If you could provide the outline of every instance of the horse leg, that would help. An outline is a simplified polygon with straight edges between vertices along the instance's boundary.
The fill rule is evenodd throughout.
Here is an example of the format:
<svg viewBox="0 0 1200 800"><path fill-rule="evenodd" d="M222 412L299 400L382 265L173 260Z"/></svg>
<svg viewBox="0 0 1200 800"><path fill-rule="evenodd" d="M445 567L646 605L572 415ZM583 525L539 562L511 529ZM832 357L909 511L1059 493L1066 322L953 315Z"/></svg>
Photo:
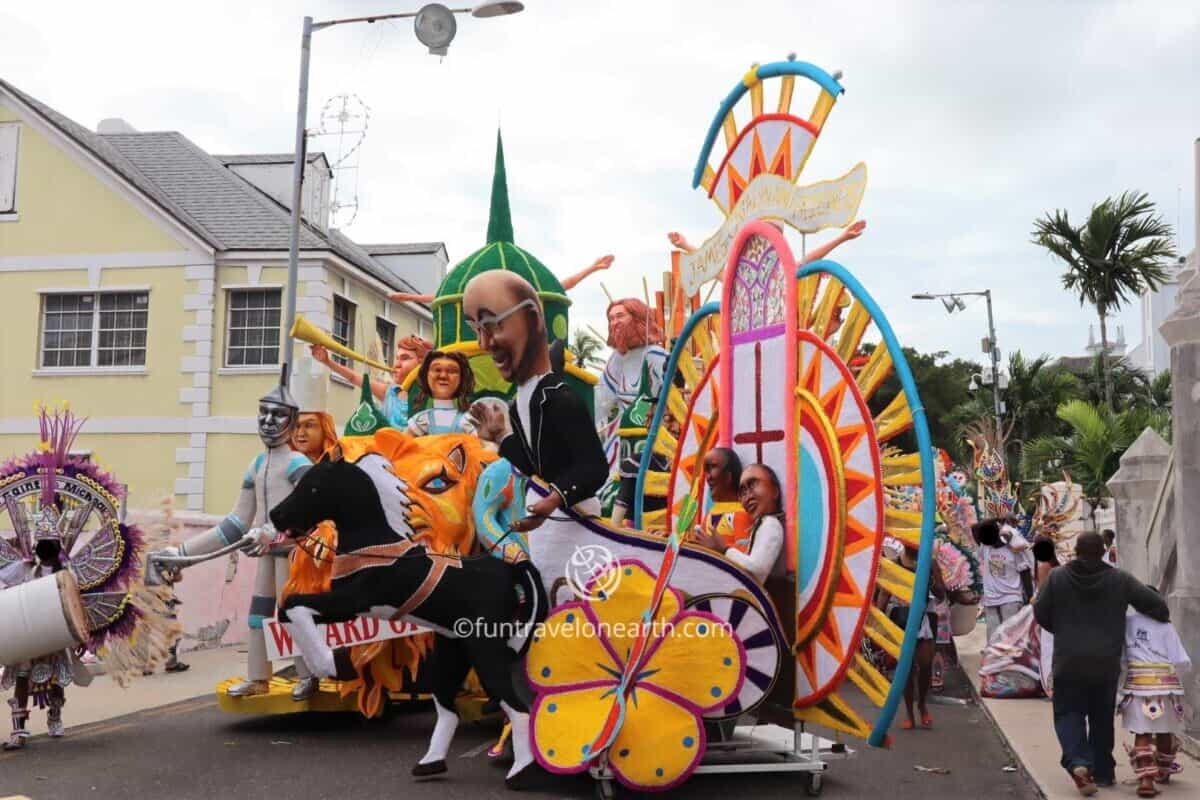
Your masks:
<svg viewBox="0 0 1200 800"><path fill-rule="evenodd" d="M287 620L285 627L297 644L312 675L321 678L332 678L336 676L337 669L332 649L323 640L313 618L321 612L303 605L294 605L287 609Z"/></svg>
<svg viewBox="0 0 1200 800"><path fill-rule="evenodd" d="M434 696L437 718L427 752L413 768L412 773L415 777L424 777L447 772L445 759L458 723L458 716L454 709L456 697L470 669L470 662L461 642L439 634L436 639L432 656L432 668L436 677Z"/></svg>
<svg viewBox="0 0 1200 800"><path fill-rule="evenodd" d="M488 696L498 700L512 727L514 762L506 777L506 784L513 788L519 788L510 784L520 773L532 764L534 759L529 738L529 720L527 707L515 688L512 667L515 656L505 640L500 638L480 638L463 641L471 657L471 662Z"/></svg>
<svg viewBox="0 0 1200 800"><path fill-rule="evenodd" d="M333 678L337 676L336 660L332 650L323 640L317 627L317 618L323 624L354 620L363 608L361 587L350 579L334 586L330 592L291 595L279 612L279 618L295 640L312 675L321 678Z"/></svg>

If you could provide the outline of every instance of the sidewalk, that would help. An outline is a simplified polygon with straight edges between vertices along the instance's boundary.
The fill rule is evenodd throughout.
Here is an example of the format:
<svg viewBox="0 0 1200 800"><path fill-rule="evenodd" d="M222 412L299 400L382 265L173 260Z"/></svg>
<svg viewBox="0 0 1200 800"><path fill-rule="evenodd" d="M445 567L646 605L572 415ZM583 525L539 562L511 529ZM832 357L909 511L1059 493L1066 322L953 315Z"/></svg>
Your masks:
<svg viewBox="0 0 1200 800"><path fill-rule="evenodd" d="M993 719L1014 752L1048 800L1064 800L1081 797L1059 763L1061 755L1053 727L1052 707L1048 699L983 699L981 703ZM1132 743L1132 737L1121 730L1119 718L1116 722L1116 747L1113 755L1117 762L1116 775L1117 783L1112 789L1102 789L1097 797L1135 797L1133 775L1121 743ZM980 653L986 642L985 629L981 623L970 635L955 638L960 662L974 689L978 694ZM1159 797L1165 800L1200 797L1200 763L1181 753L1179 757L1184 767L1184 773L1173 777L1169 786L1163 788Z"/></svg>
<svg viewBox="0 0 1200 800"><path fill-rule="evenodd" d="M89 687L68 687L63 715L69 737L72 728L197 697L213 695L217 685L231 676L244 674L246 653L243 646L194 651L183 654L183 660L192 667L183 673L164 673L160 669L153 676L136 676L125 690L114 684L107 675L96 676ZM45 734L45 711L33 709L28 726L34 735Z"/></svg>

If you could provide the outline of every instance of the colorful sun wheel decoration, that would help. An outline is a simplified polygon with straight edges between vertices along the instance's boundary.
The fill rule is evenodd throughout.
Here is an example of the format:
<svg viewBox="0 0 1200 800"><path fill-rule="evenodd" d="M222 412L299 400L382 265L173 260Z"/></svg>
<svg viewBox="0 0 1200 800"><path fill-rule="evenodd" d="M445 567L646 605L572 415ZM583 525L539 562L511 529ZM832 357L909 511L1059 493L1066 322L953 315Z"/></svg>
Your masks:
<svg viewBox="0 0 1200 800"><path fill-rule="evenodd" d="M779 222L803 234L852 224L865 189L866 167L862 163L835 181L805 186L794 185L843 88L837 79L813 65L791 60L752 68L723 102L705 140L694 178L725 214L724 224L699 248L682 256L678 277L683 295L693 298L709 280L719 300L702 305L679 329L672 357L683 380L667 381L650 428L634 519L640 528L671 531L685 508L712 509L702 474L703 455L716 446L735 449L743 464L767 463L780 479L786 517L788 580L768 590L784 621L788 662L779 671L776 687L791 687L794 718L883 745L906 683L925 604L933 548L934 474L928 430L915 385L896 337L878 306L846 268L826 259L807 264L796 258ZM917 569L912 573L881 557L883 541L890 536L919 549ZM877 587L912 605L907 628L901 629L874 606ZM814 84L819 94L807 119L790 114L800 77ZM885 496L904 487L923 487L920 511L889 508ZM864 639L897 661L896 671L886 676L863 655ZM778 79L777 111L764 112L765 80ZM663 512L643 514L641 503L652 496L668 501ZM740 129L734 115L740 100L749 97L750 120ZM880 391L893 375L902 390L886 403ZM651 471L651 451L665 455L669 470ZM903 452L899 436L914 432L916 452ZM668 413L678 425L677 437L662 423ZM715 152L717 135L724 131L725 153ZM752 658L747 668L747 686L754 681Z"/></svg>

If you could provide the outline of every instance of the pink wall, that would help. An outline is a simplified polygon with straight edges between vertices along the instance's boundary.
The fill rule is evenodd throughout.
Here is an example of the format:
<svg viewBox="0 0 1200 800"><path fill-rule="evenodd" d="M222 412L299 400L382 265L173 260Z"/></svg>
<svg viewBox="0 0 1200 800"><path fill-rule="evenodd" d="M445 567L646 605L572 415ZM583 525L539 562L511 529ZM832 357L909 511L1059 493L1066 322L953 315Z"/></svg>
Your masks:
<svg viewBox="0 0 1200 800"><path fill-rule="evenodd" d="M180 644L180 651L227 644L246 643L249 633L246 620L253 587L255 560L244 555L234 554L188 567L184 570L183 578L176 586L176 596L182 602L177 610L185 635ZM173 513L171 517L171 544L177 544L219 522L221 517L198 514ZM165 517L161 511L146 511L129 509L127 521L148 529L162 525ZM221 636L216 636L223 625L228 625Z"/></svg>

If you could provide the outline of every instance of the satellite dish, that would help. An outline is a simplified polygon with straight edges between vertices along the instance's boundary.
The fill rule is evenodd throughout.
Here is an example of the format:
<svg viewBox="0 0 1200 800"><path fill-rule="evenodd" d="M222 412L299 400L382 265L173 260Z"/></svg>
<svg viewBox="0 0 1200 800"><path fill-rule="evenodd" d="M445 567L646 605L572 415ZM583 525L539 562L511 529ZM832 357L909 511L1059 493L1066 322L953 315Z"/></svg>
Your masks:
<svg viewBox="0 0 1200 800"><path fill-rule="evenodd" d="M446 6L436 3L432 3L421 8L417 13L414 20L414 26L415 34L420 42L429 48L430 54L446 56L448 46L456 35L456 21L453 13Z"/></svg>

